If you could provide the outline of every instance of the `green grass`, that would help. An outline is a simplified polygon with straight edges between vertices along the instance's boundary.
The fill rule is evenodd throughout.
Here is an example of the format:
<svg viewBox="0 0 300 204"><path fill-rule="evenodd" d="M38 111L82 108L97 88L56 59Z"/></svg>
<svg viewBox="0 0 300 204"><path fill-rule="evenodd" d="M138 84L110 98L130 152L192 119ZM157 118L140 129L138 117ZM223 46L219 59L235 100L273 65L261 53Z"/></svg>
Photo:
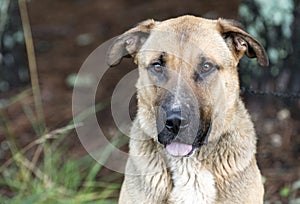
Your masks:
<svg viewBox="0 0 300 204"><path fill-rule="evenodd" d="M94 203L105 204L110 204L117 203L116 197L120 187L121 174L111 172L109 176L101 176L102 166L89 156L90 155L80 158L75 158L66 156L68 147L67 142L69 137L74 136L72 132L75 127L74 120L79 126L81 121L93 113L92 108L89 109L80 114L64 127L51 131L46 131L45 124L38 122L36 115L36 110L21 101L32 93L27 90L6 101L5 105L0 106L0 122L5 134L5 139L8 144L11 155L4 163L0 165L0 204L7 203L15 204L56 203L68 204L85 203L90 204ZM18 141L13 128L13 121L10 121L6 113L5 109L16 103L20 103L26 116L34 131L34 140L24 147L19 147ZM116 145L123 145L122 135L118 134L113 138L111 142ZM111 151L109 145L103 152L103 158L109 158ZM96 111L100 111L105 107L107 103L102 103L95 106Z"/></svg>
<svg viewBox="0 0 300 204"><path fill-rule="evenodd" d="M9 99L0 99L0 135L4 134L4 141L1 141L0 149L0 153L6 152L5 162L0 163L0 204L12 203L13 204L45 204L50 203L61 204L77 204L85 203L89 204L96 203L102 204L117 203L117 197L120 187L120 182L122 175L114 172L110 172L109 176L103 174L103 166L95 161L92 157L88 155L81 158L70 157L67 151L69 148L68 141L75 139L74 129L87 117L101 110L109 104L106 102L101 103L89 108L81 113L63 127L53 130L47 126L43 106L36 61L30 23L25 0L18 0L19 7L27 53L31 87L14 96ZM16 135L16 130L15 123L8 113L7 109L13 110L14 106L21 107L28 123L32 130L32 141L24 146L22 139L22 134ZM125 144L120 133L113 137L111 143L116 146ZM102 153L102 157L108 159L112 151L111 146L107 146ZM1 146L7 146L5 150ZM16 113L20 114L18 108Z"/></svg>

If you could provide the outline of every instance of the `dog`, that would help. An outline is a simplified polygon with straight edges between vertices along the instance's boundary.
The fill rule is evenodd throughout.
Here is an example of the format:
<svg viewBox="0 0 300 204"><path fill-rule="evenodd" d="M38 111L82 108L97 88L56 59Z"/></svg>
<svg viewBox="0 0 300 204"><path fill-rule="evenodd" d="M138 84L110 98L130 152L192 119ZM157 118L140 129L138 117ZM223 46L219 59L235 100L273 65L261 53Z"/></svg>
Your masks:
<svg viewBox="0 0 300 204"><path fill-rule="evenodd" d="M263 203L264 188L255 156L256 152L256 136L252 121L240 97L240 90L237 65L244 54L250 58L256 58L259 65L268 66L269 62L267 54L261 44L243 29L242 25L236 21L219 18L213 20L187 15L162 21L146 20L116 38L107 51L107 65L112 66L118 65L123 57L133 57L135 62L138 66L139 77L136 84L138 111L130 132L129 153L124 180L119 199L119 204L152 204L161 203L176 204L187 203L191 204L198 203L251 203L256 204Z"/></svg>

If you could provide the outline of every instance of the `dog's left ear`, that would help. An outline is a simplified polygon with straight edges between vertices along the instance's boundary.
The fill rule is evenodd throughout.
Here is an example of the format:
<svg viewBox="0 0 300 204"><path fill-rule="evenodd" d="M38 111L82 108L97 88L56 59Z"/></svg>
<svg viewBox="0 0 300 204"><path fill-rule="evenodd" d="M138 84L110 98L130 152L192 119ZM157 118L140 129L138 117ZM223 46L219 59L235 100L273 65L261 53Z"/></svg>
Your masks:
<svg viewBox="0 0 300 204"><path fill-rule="evenodd" d="M124 57L131 57L135 55L144 43L149 36L149 35L155 24L155 20L150 19L140 23L135 27L129 30L123 34L117 37L109 48L107 52L106 61L109 66L115 66L120 63L121 59Z"/></svg>
<svg viewBox="0 0 300 204"><path fill-rule="evenodd" d="M245 53L247 57L252 58L257 58L258 64L266 68L269 64L269 60L267 55L262 45L253 37L242 29L242 25L238 22L233 20L228 20L220 18L217 22L217 28L220 32L228 46L236 57L238 62Z"/></svg>

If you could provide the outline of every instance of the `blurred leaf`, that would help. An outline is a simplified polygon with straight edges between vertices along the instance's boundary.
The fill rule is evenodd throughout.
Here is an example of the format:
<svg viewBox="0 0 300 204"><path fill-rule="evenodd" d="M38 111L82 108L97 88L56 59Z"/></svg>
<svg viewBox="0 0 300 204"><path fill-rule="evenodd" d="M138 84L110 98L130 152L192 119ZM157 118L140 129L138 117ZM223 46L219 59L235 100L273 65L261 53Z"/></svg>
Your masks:
<svg viewBox="0 0 300 204"><path fill-rule="evenodd" d="M77 45L81 46L85 46L89 45L95 41L95 39L93 35L89 33L85 33L78 35L76 39L76 41Z"/></svg>
<svg viewBox="0 0 300 204"><path fill-rule="evenodd" d="M262 183L265 184L267 179L265 176L262 176Z"/></svg>
<svg viewBox="0 0 300 204"><path fill-rule="evenodd" d="M15 41L13 37L11 35L5 34L3 37L3 43L4 47L8 49L9 50L11 50L15 45Z"/></svg>
<svg viewBox="0 0 300 204"><path fill-rule="evenodd" d="M300 204L300 198L298 198L296 199L292 200L288 203L291 204Z"/></svg>
<svg viewBox="0 0 300 204"><path fill-rule="evenodd" d="M294 182L292 186L292 190L295 191L300 189L300 180L298 180Z"/></svg>
<svg viewBox="0 0 300 204"><path fill-rule="evenodd" d="M66 82L68 86L73 87L84 88L88 88L92 86L96 83L94 77L91 75L78 75L74 73L75 74L71 74L67 77Z"/></svg>
<svg viewBox="0 0 300 204"><path fill-rule="evenodd" d="M283 187L280 191L280 195L283 197L288 197L290 195L291 189L287 187Z"/></svg>
<svg viewBox="0 0 300 204"><path fill-rule="evenodd" d="M14 40L19 43L24 43L24 34L22 30L18 30L20 31L15 32L13 35Z"/></svg>

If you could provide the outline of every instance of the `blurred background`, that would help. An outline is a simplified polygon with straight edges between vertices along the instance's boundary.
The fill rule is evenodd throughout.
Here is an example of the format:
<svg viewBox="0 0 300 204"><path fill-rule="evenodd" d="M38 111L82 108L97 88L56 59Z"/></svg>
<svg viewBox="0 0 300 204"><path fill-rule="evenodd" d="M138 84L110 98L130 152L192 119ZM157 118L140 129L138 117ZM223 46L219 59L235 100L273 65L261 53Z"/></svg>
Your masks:
<svg viewBox="0 0 300 204"><path fill-rule="evenodd" d="M92 51L104 42L122 33L141 21L151 18L161 20L186 14L212 18L220 17L237 19L244 24L246 30L257 38L266 48L271 61L269 69L258 67L255 60L242 59L239 68L241 83L241 95L254 121L258 137L257 159L264 178L265 188L265 203L300 203L300 67L300 0L231 0L225 1L221 0L151 1L123 0L99 1L89 0L0 0L0 203L116 203L123 175L109 170L94 161L83 148L74 130L72 111L72 92L76 75L82 64ZM99 124L110 139L120 134L112 118L108 101L118 81L127 73L137 67L129 60L124 60L121 64L106 73L99 85L96 99ZM79 85L88 88L90 79L78 79ZM133 118L136 110L135 100L133 96L130 113ZM119 145L122 150L128 150L124 141ZM35 53L30 48L33 41ZM109 159L109 148L106 152Z"/></svg>

